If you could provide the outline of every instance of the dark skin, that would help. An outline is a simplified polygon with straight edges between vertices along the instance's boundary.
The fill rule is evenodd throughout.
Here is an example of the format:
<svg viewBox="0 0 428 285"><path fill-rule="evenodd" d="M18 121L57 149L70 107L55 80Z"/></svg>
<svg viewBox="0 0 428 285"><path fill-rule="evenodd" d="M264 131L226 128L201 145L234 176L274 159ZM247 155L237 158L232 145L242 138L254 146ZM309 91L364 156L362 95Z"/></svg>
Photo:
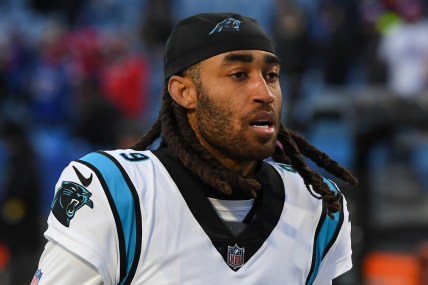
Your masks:
<svg viewBox="0 0 428 285"><path fill-rule="evenodd" d="M200 82L195 82L191 78L175 75L170 78L168 84L168 89L174 101L182 107L186 109L189 122L199 141L215 158L228 168L244 176L251 175L255 173L261 160L268 158L275 148L279 131L282 96L279 81L279 61L276 56L268 52L257 50L247 50L223 53L200 62Z"/></svg>

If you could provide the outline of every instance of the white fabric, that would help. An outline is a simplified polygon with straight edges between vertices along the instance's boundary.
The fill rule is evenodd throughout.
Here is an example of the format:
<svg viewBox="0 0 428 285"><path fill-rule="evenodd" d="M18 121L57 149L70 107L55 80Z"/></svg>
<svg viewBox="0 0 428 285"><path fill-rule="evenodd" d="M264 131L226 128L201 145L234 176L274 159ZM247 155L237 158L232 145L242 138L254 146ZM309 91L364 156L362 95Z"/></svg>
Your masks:
<svg viewBox="0 0 428 285"><path fill-rule="evenodd" d="M338 276L348 271L352 268L352 263L347 260L349 257L349 238L351 235L351 223L349 220L349 215L345 215L344 222L342 229L335 243L321 263L319 272L313 284L314 285L321 285L328 284L328 282L331 282L331 276ZM344 205L346 208L346 202L344 199Z"/></svg>
<svg viewBox="0 0 428 285"><path fill-rule="evenodd" d="M104 281L104 283L114 285L119 281L119 252L115 221L106 196L99 180L95 178L95 173L90 189L93 189L91 199L94 203L94 209L85 206L78 210L76 216L72 219L69 227L64 227L55 217L51 212L48 218L48 228L45 233L46 239L55 241L96 268ZM89 177L91 172L88 168L80 164L73 162L63 171L57 184L56 189L60 188L62 181L70 181L80 183L72 166L77 165L84 176ZM103 237L98 240L94 237ZM91 216L91 220L86 218Z"/></svg>
<svg viewBox="0 0 428 285"><path fill-rule="evenodd" d="M253 199L247 200L223 200L211 198L207 198L211 203L216 211L223 221L230 222L242 222L252 208L254 200Z"/></svg>
<svg viewBox="0 0 428 285"><path fill-rule="evenodd" d="M268 285L281 284L304 284L311 265L314 235L321 215L322 203L309 194L300 176L296 173L287 170L278 164L271 162L282 178L286 197L284 208L279 221L275 228L259 250L237 271L231 270L190 211L177 187L160 161L150 151L138 152L150 158L146 161L128 162L121 154L135 152L130 150L117 150L109 152L121 165L128 175L138 193L138 197L141 208L142 226L141 255L135 276L131 284L154 284L158 285L175 284L197 285L204 284ZM40 284L100 284L84 282L98 282L97 277L101 277L104 284L118 284L120 277L120 253L115 221L102 183L93 170L78 162L72 162L63 172L57 184L57 190L63 181L81 183L72 167L76 166L85 178L93 174L93 182L85 188L92 194L93 208L86 205L79 209L70 222L69 228L65 226L51 213L48 219L48 229L45 234L48 240L59 244L82 260L82 264L90 264L100 276L95 276L89 271L77 266L64 266L54 271L52 263L47 262L57 255L57 251L51 254L47 248L41 259L39 269L44 272ZM319 285L328 284L336 277L352 267L351 259L350 226L346 203L344 204L345 220L338 238L321 264L319 272L314 284ZM88 281L81 280L87 276ZM88 275L81 274L88 271Z"/></svg>
<svg viewBox="0 0 428 285"><path fill-rule="evenodd" d="M85 262L53 242L49 241L46 246L38 266L44 269L43 274L44 275L38 285L51 284L73 285L77 284L86 285L100 285L104 284L102 279L98 272ZM332 285L331 281L323 284L315 282L314 284L325 285ZM69 269L73 267L73 271ZM79 275L74 273L79 272Z"/></svg>
<svg viewBox="0 0 428 285"><path fill-rule="evenodd" d="M37 285L53 284L70 285L82 284L80 285L103 285L103 280L97 271L84 261L54 242L49 241L46 245L39 262L39 268L43 268L42 273L42 277Z"/></svg>

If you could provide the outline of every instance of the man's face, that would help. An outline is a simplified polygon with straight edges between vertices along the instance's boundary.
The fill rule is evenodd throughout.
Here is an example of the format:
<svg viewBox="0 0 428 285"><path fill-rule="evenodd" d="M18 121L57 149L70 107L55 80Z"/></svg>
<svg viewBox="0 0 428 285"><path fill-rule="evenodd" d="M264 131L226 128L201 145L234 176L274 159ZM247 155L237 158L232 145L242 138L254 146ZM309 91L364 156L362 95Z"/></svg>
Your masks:
<svg viewBox="0 0 428 285"><path fill-rule="evenodd" d="M279 82L279 62L276 56L267 52L256 50L237 51L221 54L203 61L200 66L200 83L196 82L197 88L197 102L194 114L189 116L191 124L201 142L211 153L242 162L248 161L261 160L271 155L275 147L279 128L282 97Z"/></svg>

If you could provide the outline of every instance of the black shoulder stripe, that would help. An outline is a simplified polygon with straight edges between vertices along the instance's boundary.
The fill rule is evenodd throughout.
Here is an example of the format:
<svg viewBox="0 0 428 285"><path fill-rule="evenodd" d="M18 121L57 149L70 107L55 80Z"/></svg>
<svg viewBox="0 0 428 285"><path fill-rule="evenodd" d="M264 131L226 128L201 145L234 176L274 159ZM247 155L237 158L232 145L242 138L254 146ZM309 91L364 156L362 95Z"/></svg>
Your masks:
<svg viewBox="0 0 428 285"><path fill-rule="evenodd" d="M116 231L118 235L119 244L120 260L120 280L124 277L126 273L126 255L125 244L121 221L119 217L118 211L115 204L107 185L102 175L96 167L86 161L80 160L75 161L78 162L86 166L92 170L96 175L101 184L106 196L112 211L113 216L115 220L116 227Z"/></svg>
<svg viewBox="0 0 428 285"><path fill-rule="evenodd" d="M123 167L114 157L105 152L100 151L89 154L78 161L92 169L100 179L114 215L119 240L120 258L120 285L127 285L131 284L137 268L141 253L141 242L142 226L141 209L138 195L134 185ZM115 188L119 182L120 186Z"/></svg>
<svg viewBox="0 0 428 285"><path fill-rule="evenodd" d="M341 193L338 193L339 197L338 198L340 205L342 206L340 211L338 225L337 223L336 229L330 241L327 245L323 253L323 257L322 255L323 259L337 239L338 236L343 224L344 218L343 199L343 197Z"/></svg>
<svg viewBox="0 0 428 285"><path fill-rule="evenodd" d="M327 208L325 202L323 202L321 216L315 232L313 246L313 254L312 258L311 267L306 280L305 285L312 285L318 273L319 268L322 261L325 256L335 242L337 238L342 227L343 222L344 218L344 210L342 206L341 211L332 214L332 217L327 215ZM338 196L339 202L343 205L343 197L340 192L336 185L331 181L327 179L323 179L329 186L331 190L335 192Z"/></svg>

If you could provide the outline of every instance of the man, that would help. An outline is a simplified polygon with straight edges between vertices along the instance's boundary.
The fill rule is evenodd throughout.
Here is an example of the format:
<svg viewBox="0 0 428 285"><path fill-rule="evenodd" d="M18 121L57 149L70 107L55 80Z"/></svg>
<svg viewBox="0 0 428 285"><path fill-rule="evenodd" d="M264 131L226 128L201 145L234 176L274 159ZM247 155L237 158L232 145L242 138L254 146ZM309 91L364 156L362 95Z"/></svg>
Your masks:
<svg viewBox="0 0 428 285"><path fill-rule="evenodd" d="M305 155L346 182L357 183L351 174L299 136L284 127L280 122L281 96L279 81L279 62L272 44L254 19L236 14L217 13L196 15L178 22L166 44L165 61L165 87L160 115L152 128L132 149L95 152L71 163L60 176L45 236L49 239L34 278L34 284L258 284L331 284L331 280L351 268L350 225L345 201L335 184L309 169L301 155ZM163 140L157 150L147 150L160 136Z"/></svg>

